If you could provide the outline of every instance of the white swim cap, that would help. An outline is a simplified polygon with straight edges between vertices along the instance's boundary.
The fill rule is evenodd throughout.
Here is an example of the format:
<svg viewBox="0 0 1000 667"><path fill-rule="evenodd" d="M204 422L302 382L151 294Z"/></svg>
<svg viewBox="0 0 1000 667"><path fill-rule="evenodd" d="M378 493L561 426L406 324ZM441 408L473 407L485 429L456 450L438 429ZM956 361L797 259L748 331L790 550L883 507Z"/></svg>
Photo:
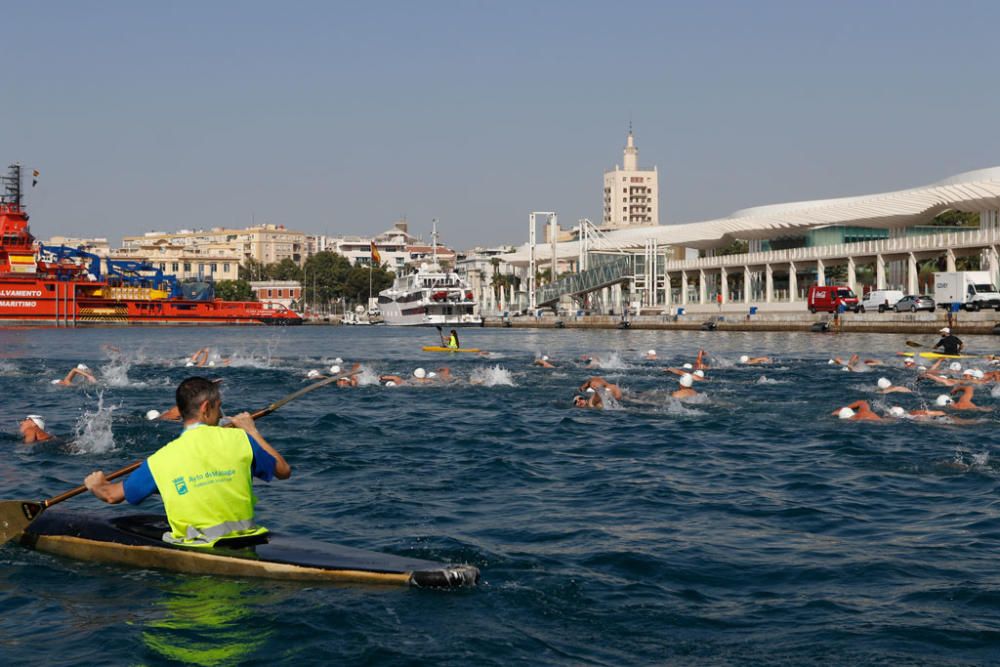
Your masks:
<svg viewBox="0 0 1000 667"><path fill-rule="evenodd" d="M878 379L877 384L880 389L887 389L892 386L892 382L887 378L883 377Z"/></svg>
<svg viewBox="0 0 1000 667"><path fill-rule="evenodd" d="M154 409L150 409L152 410L147 411L146 416L145 414L147 420L155 420L161 416L160 412Z"/></svg>
<svg viewBox="0 0 1000 667"><path fill-rule="evenodd" d="M341 364L343 363L343 359L339 357L338 357L333 360L334 365L335 364Z"/></svg>
<svg viewBox="0 0 1000 667"><path fill-rule="evenodd" d="M647 351L647 355L650 356L654 356L656 355L656 351L653 349L651 349Z"/></svg>
<svg viewBox="0 0 1000 667"><path fill-rule="evenodd" d="M916 362L911 358L907 358L902 362L907 366L911 366L915 364Z"/></svg>
<svg viewBox="0 0 1000 667"><path fill-rule="evenodd" d="M951 404L953 401L950 396L942 394L937 397L935 401L936 405L941 406L945 406Z"/></svg>
<svg viewBox="0 0 1000 667"><path fill-rule="evenodd" d="M688 388L692 387L693 383L693 376L690 374L684 374L680 379L680 385L683 387Z"/></svg>
<svg viewBox="0 0 1000 667"><path fill-rule="evenodd" d="M962 370L962 365L958 362L953 362L949 365L949 369L956 372Z"/></svg>
<svg viewBox="0 0 1000 667"><path fill-rule="evenodd" d="M985 374L982 370L977 369L973 369L972 374L976 379L983 379Z"/></svg>
<svg viewBox="0 0 1000 667"><path fill-rule="evenodd" d="M393 387L397 386L395 381L390 380L385 383L386 388L387 387Z"/></svg>
<svg viewBox="0 0 1000 667"><path fill-rule="evenodd" d="M418 368L413 371L413 375L418 379L423 379L426 377L426 373L425 369L421 368Z"/></svg>
<svg viewBox="0 0 1000 667"><path fill-rule="evenodd" d="M543 355L542 358L543 361L548 361L549 359L548 355Z"/></svg>
<svg viewBox="0 0 1000 667"><path fill-rule="evenodd" d="M899 418L903 417L905 415L905 411L902 407L898 406L894 406L889 409L889 414L894 417Z"/></svg>
<svg viewBox="0 0 1000 667"><path fill-rule="evenodd" d="M340 374L341 370L341 369L339 365L334 364L330 367L329 372L334 375Z"/></svg>
<svg viewBox="0 0 1000 667"><path fill-rule="evenodd" d="M923 372L927 370L927 369L925 366L921 365L918 366L918 371Z"/></svg>
<svg viewBox="0 0 1000 667"><path fill-rule="evenodd" d="M60 384L61 380L59 379L53 379L52 381L51 379L51 384L56 385Z"/></svg>
<svg viewBox="0 0 1000 667"><path fill-rule="evenodd" d="M322 374L318 370L314 369L311 369L307 374L307 378L316 378L321 377Z"/></svg>
<svg viewBox="0 0 1000 667"><path fill-rule="evenodd" d="M740 364L741 363L747 363L750 359L748 355L741 355L739 359ZM831 359L829 363L833 363Z"/></svg>
<svg viewBox="0 0 1000 667"><path fill-rule="evenodd" d="M850 370L851 369L847 366L843 366L841 369L842 371L849 372Z"/></svg>
<svg viewBox="0 0 1000 667"><path fill-rule="evenodd" d="M854 410L848 407L842 407L838 412L838 419L848 419L852 418L855 414Z"/></svg>
<svg viewBox="0 0 1000 667"><path fill-rule="evenodd" d="M85 371L89 370L88 366L86 364L80 363L79 363L76 368L81 371Z"/></svg>
<svg viewBox="0 0 1000 667"><path fill-rule="evenodd" d="M699 369L693 372L693 375L703 378L705 377L705 374L703 370Z"/></svg>
<svg viewBox="0 0 1000 667"><path fill-rule="evenodd" d="M966 368L963 372L963 376L974 376L975 374L974 370L969 368Z"/></svg>
<svg viewBox="0 0 1000 667"><path fill-rule="evenodd" d="M189 361L184 365L187 367L192 367L196 364L193 363L195 362Z"/></svg>
<svg viewBox="0 0 1000 667"><path fill-rule="evenodd" d="M428 379L429 378L433 378L437 377L437 373L432 371L427 374Z"/></svg>
<svg viewBox="0 0 1000 667"><path fill-rule="evenodd" d="M209 361L207 365L210 367L214 367L216 365L215 362L216 361Z"/></svg>
<svg viewBox="0 0 1000 667"><path fill-rule="evenodd" d="M31 421L41 430L44 431L45 429L45 421L43 417L39 415L28 415L24 418Z"/></svg>
<svg viewBox="0 0 1000 667"><path fill-rule="evenodd" d="M684 369L689 370L693 368L693 365L690 363L686 363L681 367Z"/></svg>
<svg viewBox="0 0 1000 667"><path fill-rule="evenodd" d="M829 359L827 363L829 364L827 365L832 365L836 364L836 361L833 359Z"/></svg>

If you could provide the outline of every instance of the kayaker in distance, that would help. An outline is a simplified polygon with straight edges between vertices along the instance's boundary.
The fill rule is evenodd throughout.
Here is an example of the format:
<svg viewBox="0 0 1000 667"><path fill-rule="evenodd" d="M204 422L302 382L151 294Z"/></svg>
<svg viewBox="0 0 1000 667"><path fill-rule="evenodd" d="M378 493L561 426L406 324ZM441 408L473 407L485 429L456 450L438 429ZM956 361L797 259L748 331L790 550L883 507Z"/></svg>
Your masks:
<svg viewBox="0 0 1000 667"><path fill-rule="evenodd" d="M942 348L943 353L949 355L960 355L965 344L956 336L952 335L949 327L944 327L938 331L943 336L932 349Z"/></svg>
<svg viewBox="0 0 1000 667"><path fill-rule="evenodd" d="M24 444L32 444L38 442L45 442L55 437L45 431L45 421L40 415L27 415L19 424L19 430L22 435Z"/></svg>
<svg viewBox="0 0 1000 667"><path fill-rule="evenodd" d="M450 336L446 346L451 349L459 349L460 345L458 335L456 330L452 329L450 332Z"/></svg>
<svg viewBox="0 0 1000 667"><path fill-rule="evenodd" d="M231 418L234 429L217 427L221 416L221 396L217 384L205 378L191 377L182 382L176 392L176 404L184 420L184 431L181 436L159 449L123 482L109 482L102 471L96 471L85 477L85 486L99 499L114 505L126 500L131 504L139 504L154 492L160 493L172 531L163 535L164 542L209 548L221 539L248 538L266 535L267 529L254 523L254 499L251 476L267 481L290 478L291 469L287 462L260 434L252 417L246 411Z"/></svg>

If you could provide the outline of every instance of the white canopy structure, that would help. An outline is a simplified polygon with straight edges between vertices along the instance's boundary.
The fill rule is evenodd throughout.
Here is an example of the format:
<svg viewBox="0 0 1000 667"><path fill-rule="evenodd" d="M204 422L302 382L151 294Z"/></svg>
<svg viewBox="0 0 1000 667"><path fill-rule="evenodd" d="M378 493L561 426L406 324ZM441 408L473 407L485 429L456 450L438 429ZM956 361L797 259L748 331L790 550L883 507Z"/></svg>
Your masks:
<svg viewBox="0 0 1000 667"><path fill-rule="evenodd" d="M734 240L769 239L801 235L811 229L830 226L853 226L889 229L913 226L928 222L944 211L953 209L969 212L984 212L1000 210L1000 166L963 173L927 186L886 193L762 206L740 210L724 218L684 224L630 228L607 232L599 245L592 244L590 250L630 252L640 250L652 241L661 246L669 245L703 249L724 246ZM581 249L578 241L558 243L555 251L559 260L578 258ZM531 251L526 243L513 254L503 257L506 262L516 265L528 265ZM536 262L551 261L551 246L547 244L535 247Z"/></svg>

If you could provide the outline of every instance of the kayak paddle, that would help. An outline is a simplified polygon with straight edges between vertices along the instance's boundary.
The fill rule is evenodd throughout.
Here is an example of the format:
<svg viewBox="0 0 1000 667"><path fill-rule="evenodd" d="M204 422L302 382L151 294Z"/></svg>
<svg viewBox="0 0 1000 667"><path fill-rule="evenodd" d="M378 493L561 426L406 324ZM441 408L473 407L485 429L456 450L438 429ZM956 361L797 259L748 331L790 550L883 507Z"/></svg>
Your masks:
<svg viewBox="0 0 1000 667"><path fill-rule="evenodd" d="M0 544L5 543L24 531L43 511L54 505L84 493L87 489L85 485L80 485L55 497L41 501L12 500L0 501ZM273 413L284 405L314 390L335 382L339 377L333 376L307 386L292 393L262 409L252 413L251 417L255 420ZM140 467L142 460L106 475L106 479L110 481L129 474Z"/></svg>
<svg viewBox="0 0 1000 667"><path fill-rule="evenodd" d="M905 340L905 344L910 347L919 348L926 347L926 345L920 343L915 341L909 340Z"/></svg>

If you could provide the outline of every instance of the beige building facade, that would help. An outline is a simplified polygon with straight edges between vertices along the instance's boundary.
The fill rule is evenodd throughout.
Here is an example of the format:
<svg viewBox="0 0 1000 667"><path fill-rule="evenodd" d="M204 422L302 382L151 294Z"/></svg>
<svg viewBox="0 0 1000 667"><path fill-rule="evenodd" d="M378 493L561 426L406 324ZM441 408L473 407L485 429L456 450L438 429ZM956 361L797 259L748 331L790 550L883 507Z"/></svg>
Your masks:
<svg viewBox="0 0 1000 667"><path fill-rule="evenodd" d="M229 256L239 256L241 261L252 259L267 265L288 258L301 266L307 258L310 246L309 239L304 232L289 230L282 225L265 224L242 229L213 228L209 230L182 230L176 233L150 232L137 236L123 236L122 252L160 242L173 246L182 246L213 254L217 251Z"/></svg>
<svg viewBox="0 0 1000 667"><path fill-rule="evenodd" d="M644 226L659 225L658 176L656 166L651 170L640 170L638 164L638 149L635 145L633 133L630 128L628 135L621 166L616 165L614 170L605 172L604 177L603 212L601 230L609 230L632 226Z"/></svg>
<svg viewBox="0 0 1000 667"><path fill-rule="evenodd" d="M168 274L174 275L180 280L192 279L199 280L237 280L242 257L223 247L199 248L159 241L140 245L135 244L113 251L110 259L146 262Z"/></svg>

